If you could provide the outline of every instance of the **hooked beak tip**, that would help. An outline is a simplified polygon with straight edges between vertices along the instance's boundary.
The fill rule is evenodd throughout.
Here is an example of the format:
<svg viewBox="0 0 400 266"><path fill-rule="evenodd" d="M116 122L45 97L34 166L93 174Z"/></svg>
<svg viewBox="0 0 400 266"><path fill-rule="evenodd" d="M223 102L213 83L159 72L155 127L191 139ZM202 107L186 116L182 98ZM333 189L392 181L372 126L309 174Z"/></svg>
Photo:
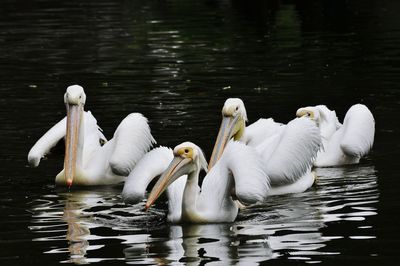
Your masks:
<svg viewBox="0 0 400 266"><path fill-rule="evenodd" d="M71 179L67 180L68 189L69 188L71 188L72 184L72 180Z"/></svg>
<svg viewBox="0 0 400 266"><path fill-rule="evenodd" d="M147 203L146 203L145 207L145 211L147 211L151 206L151 204Z"/></svg>

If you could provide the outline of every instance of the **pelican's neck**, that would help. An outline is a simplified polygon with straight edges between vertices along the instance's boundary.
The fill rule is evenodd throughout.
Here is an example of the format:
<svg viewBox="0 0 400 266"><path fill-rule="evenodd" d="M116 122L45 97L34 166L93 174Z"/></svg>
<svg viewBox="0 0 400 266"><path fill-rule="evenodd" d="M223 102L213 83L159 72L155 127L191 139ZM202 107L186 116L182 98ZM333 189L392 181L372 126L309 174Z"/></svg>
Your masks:
<svg viewBox="0 0 400 266"><path fill-rule="evenodd" d="M322 138L328 141L341 125L338 120L335 111L332 111L326 108L326 110L322 108L319 112L320 116L317 122Z"/></svg>
<svg viewBox="0 0 400 266"><path fill-rule="evenodd" d="M198 221L200 215L197 208L197 201L199 197L200 189L198 184L200 168L195 171L191 172L188 176L186 184L184 189L182 201L182 219L188 221Z"/></svg>
<svg viewBox="0 0 400 266"><path fill-rule="evenodd" d="M242 118L240 118L238 122L238 126L239 128L237 132L234 136L233 138L235 141L239 141L244 138L246 124L245 126L245 120Z"/></svg>

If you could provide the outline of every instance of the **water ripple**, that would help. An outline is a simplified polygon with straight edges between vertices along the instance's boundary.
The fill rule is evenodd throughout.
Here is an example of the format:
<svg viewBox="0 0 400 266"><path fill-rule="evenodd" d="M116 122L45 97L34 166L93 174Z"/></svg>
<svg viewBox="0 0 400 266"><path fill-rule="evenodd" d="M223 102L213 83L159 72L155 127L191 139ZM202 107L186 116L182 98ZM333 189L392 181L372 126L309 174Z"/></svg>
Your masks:
<svg viewBox="0 0 400 266"><path fill-rule="evenodd" d="M132 206L123 205L119 196L119 189L108 189L97 191L78 191L67 193L59 193L56 197L47 194L30 203L31 224L28 228L38 236L33 241L53 243L45 253L51 254L58 253L65 254L65 258L61 262L87 263L106 260L125 260L129 263L177 263L200 264L207 262L219 261L225 264L247 263L251 264L284 256L290 259L318 262L318 256L334 256L339 254L338 250L326 249L328 242L346 239L350 241L359 241L377 238L372 234L373 228L368 222L368 218L377 214L376 204L379 197L374 166L360 166L359 171L352 171L348 167L342 168L316 169L319 179L316 186L305 193L272 197L264 203L243 209L234 224L184 225L170 225L165 222L165 210L163 206L144 212L144 203ZM358 231L352 231L351 235L326 233L328 227L335 222L355 223ZM106 257L110 252L109 243L115 243L122 251L123 257L112 258ZM95 250L103 250L95 257L90 255Z"/></svg>

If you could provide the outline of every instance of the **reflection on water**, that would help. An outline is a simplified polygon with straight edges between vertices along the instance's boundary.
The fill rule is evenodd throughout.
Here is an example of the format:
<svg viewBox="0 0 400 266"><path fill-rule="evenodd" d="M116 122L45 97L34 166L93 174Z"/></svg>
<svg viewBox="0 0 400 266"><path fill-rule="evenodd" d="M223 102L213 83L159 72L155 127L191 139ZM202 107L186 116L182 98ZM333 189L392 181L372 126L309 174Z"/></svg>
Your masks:
<svg viewBox="0 0 400 266"><path fill-rule="evenodd" d="M129 263L138 264L160 264L179 263L191 265L202 265L208 262L220 262L224 264L247 265L255 264L262 261L285 257L289 259L310 262L319 262L321 256L335 256L340 254L340 250L329 248L328 243L345 239L350 242L376 238L373 228L367 218L377 214L376 205L378 201L377 178L374 167L362 165L353 167L316 169L319 178L317 185L305 193L272 197L265 203L244 209L240 213L237 222L226 224L190 225L170 225L165 222L165 213L164 208L147 212L143 210L144 203L133 206L125 206L118 195L119 188L104 189L97 191L79 191L54 195L45 195L40 199L31 202L32 221L29 228L37 236L33 241L48 242L47 254L62 253L61 261L79 264L108 260L125 260ZM336 223L353 223L354 230L345 232L329 230L329 226Z"/></svg>

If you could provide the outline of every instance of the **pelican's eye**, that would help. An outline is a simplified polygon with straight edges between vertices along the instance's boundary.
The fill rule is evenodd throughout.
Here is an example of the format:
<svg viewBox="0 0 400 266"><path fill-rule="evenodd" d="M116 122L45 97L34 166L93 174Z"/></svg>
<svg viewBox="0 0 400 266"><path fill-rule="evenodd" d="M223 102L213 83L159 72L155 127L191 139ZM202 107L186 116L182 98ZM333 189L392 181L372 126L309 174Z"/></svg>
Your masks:
<svg viewBox="0 0 400 266"><path fill-rule="evenodd" d="M100 138L99 141L100 146L103 146L106 142L106 140Z"/></svg>
<svg viewBox="0 0 400 266"><path fill-rule="evenodd" d="M311 115L310 112L307 112L306 115L308 117L312 116Z"/></svg>
<svg viewBox="0 0 400 266"><path fill-rule="evenodd" d="M184 151L186 154L189 153L189 149L186 148Z"/></svg>

